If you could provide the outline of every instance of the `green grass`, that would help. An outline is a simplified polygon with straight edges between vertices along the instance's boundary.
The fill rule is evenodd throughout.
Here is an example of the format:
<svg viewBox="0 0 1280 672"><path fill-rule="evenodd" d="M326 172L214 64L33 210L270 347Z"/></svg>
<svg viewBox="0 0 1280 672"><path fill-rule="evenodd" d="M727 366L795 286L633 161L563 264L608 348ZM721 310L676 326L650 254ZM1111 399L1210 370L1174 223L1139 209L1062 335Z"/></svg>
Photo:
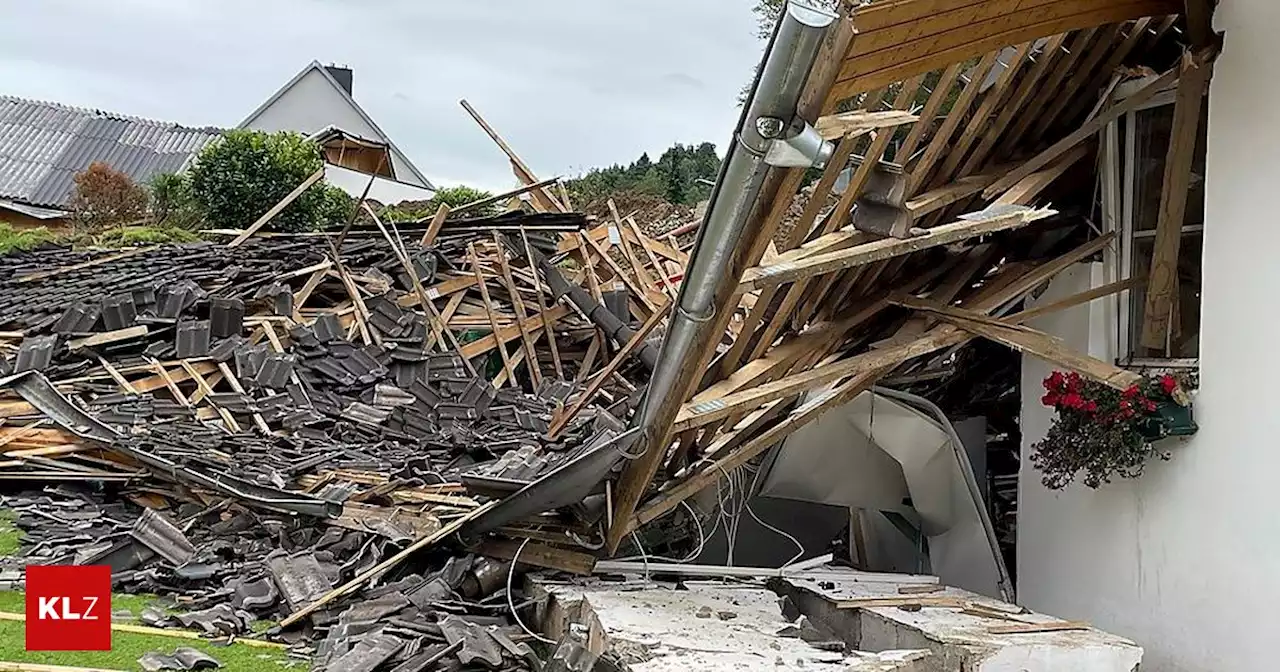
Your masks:
<svg viewBox="0 0 1280 672"><path fill-rule="evenodd" d="M20 547L23 537L23 533L15 524L16 514L10 509L0 509L0 557L8 557L16 554Z"/></svg>
<svg viewBox="0 0 1280 672"><path fill-rule="evenodd" d="M111 670L140 670L137 659L147 652L156 651L171 654L176 647L187 646L195 648L220 661L224 672L254 672L262 670L285 669L280 664L289 660L282 650L250 647L242 644L218 646L210 642L162 636L119 632L113 633L112 650L107 652L29 652L24 650L25 632L23 622L0 620L0 661L99 668ZM112 612L127 610L136 617L146 607L156 603L159 598L154 596L112 595ZM24 613L24 595L20 592L0 591L0 612ZM269 623L259 622L254 624L255 631L269 627Z"/></svg>

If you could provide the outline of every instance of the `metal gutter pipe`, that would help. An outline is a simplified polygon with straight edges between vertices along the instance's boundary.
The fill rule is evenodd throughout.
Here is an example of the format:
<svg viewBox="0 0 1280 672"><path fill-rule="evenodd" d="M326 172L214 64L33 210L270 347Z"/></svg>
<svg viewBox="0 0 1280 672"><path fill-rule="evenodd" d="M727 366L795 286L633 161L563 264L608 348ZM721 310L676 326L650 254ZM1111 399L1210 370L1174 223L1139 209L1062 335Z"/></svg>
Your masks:
<svg viewBox="0 0 1280 672"><path fill-rule="evenodd" d="M716 295L729 274L730 265L770 168L774 166L821 165L831 155L831 145L815 139L816 131L796 114L797 106L828 29L837 19L836 15L789 1L769 44L713 190L708 207L695 242L654 373L632 424L650 435L663 399L683 391L673 389L682 369L693 365L698 332L714 325Z"/></svg>

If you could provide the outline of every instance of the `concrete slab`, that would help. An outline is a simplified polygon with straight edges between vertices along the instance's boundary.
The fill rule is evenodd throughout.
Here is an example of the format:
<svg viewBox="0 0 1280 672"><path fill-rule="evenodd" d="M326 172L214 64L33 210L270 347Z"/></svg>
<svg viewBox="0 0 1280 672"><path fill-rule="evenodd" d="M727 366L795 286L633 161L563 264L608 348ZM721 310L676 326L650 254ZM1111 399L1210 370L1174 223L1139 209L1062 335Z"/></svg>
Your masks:
<svg viewBox="0 0 1280 672"><path fill-rule="evenodd" d="M925 651L898 650L869 653L822 650L795 636L785 637L777 634L791 624L782 616L777 594L763 587L689 584L687 590L661 584L620 584L616 582L592 582L576 585L558 584L536 577L530 579L534 594L547 598L539 615L543 632L556 639L576 624L587 629L587 647L598 654L610 649L636 672L677 672L731 670L762 670L822 672L926 672L921 662L930 655Z"/></svg>
<svg viewBox="0 0 1280 672"><path fill-rule="evenodd" d="M1000 634L995 630L1020 623L1061 624L1063 620L1026 611L1022 608L950 586L934 592L907 595L899 590L919 591L919 584L872 583L843 579L827 570L820 576L791 576L775 581L778 591L792 598L801 612L820 625L843 636L847 644L859 650L923 649L933 654L920 662L920 669L929 672L1043 672L1067 670L1088 670L1092 672L1134 672L1142 660L1143 649L1131 641L1092 628L1046 632ZM839 607L840 603L855 603L875 598L898 600L903 603L881 606ZM926 606L902 604L913 601Z"/></svg>

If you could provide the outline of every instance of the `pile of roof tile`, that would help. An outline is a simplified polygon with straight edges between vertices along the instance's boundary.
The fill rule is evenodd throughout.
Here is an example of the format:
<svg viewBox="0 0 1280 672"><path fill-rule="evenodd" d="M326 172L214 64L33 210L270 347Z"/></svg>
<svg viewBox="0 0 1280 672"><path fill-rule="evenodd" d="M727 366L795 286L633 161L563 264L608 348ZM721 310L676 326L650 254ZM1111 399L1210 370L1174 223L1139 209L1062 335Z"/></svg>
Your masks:
<svg viewBox="0 0 1280 672"><path fill-rule="evenodd" d="M87 251L52 248L0 257L0 478L25 540L19 562L111 565L117 590L168 595L178 612L143 614L148 625L197 629L212 637L246 635L255 619L281 623L269 635L300 647L326 670L421 670L443 659L510 670L537 665L525 631L512 624L511 563L588 573L603 539L604 481L625 462L626 427L657 346L627 345L651 336L670 288L652 282L655 275L675 273L680 254L630 228L629 273L604 251L592 265L561 261L611 243L608 231L580 231L590 220L572 213L549 216L508 214L494 219L453 221L412 244L421 231L356 228L337 234L250 237L241 245L217 242Z"/></svg>

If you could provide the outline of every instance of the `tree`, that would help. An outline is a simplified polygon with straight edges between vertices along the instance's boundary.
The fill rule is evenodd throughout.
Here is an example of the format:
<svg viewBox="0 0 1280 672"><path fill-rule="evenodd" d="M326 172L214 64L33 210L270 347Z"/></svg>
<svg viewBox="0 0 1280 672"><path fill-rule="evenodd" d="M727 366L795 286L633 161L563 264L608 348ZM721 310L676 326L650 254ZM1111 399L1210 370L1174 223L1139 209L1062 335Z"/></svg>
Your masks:
<svg viewBox="0 0 1280 672"><path fill-rule="evenodd" d="M206 214L210 224L225 228L245 228L267 211L323 166L323 157L319 146L294 132L267 133L240 129L230 131L201 151L189 173L191 193ZM339 189L321 181L311 187L267 224L270 230L293 232L310 230L343 224L354 206L354 200Z"/></svg>
<svg viewBox="0 0 1280 672"><path fill-rule="evenodd" d="M130 177L102 162L93 162L83 171L74 176L75 191L70 204L76 227L95 232L114 226L135 222L146 217L149 198L147 191L135 183Z"/></svg>
<svg viewBox="0 0 1280 672"><path fill-rule="evenodd" d="M646 152L628 166L615 165L604 168L594 169L579 177L566 183L575 203L589 203L601 201L615 194L624 192L656 196L673 203L692 205L708 197L711 187L704 182L714 181L719 171L720 159L716 154L714 144L705 142L695 147L678 143L667 149L655 163Z"/></svg>

